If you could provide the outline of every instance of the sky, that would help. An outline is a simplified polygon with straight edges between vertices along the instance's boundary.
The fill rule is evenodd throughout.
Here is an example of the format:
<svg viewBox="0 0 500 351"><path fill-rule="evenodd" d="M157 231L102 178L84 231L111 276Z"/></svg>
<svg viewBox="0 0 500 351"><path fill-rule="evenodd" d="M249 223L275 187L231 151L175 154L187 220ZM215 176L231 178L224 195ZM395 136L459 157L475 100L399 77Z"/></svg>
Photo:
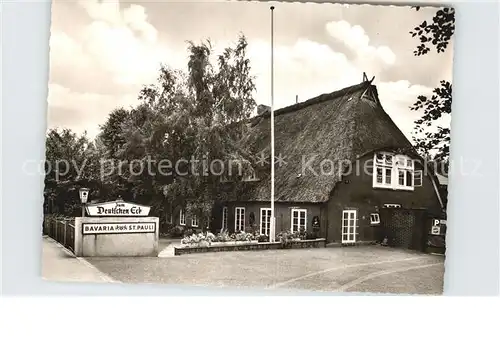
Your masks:
<svg viewBox="0 0 500 351"><path fill-rule="evenodd" d="M211 39L217 52L234 43L242 32L249 42L248 53L256 85L255 97L257 104L270 105L271 50L270 5L274 5L274 106L278 108L294 104L297 96L300 101L362 82L364 71L369 78L373 78L383 107L410 141L415 121L421 113L409 110L418 95L430 95L441 80L452 81L453 45L444 53L415 57L412 52L419 43L408 32L424 20L431 20L437 9L424 7L418 12L406 6L357 5L234 1L230 2L190 1L109 1L85 0L79 1L53 0L50 45L50 69L48 103L48 128L69 128L80 134L86 131L90 137L95 137L110 112L117 107L129 108L136 105L138 93L143 85L155 83L161 63L186 70L188 39L198 43L206 39ZM442 124L450 126L449 115Z"/></svg>

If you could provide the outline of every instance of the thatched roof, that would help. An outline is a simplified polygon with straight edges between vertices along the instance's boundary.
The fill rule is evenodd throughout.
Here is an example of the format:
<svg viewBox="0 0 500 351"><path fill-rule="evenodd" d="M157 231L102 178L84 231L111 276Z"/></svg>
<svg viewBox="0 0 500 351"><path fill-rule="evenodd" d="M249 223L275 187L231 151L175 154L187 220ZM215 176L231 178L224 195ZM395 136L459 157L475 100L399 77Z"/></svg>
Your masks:
<svg viewBox="0 0 500 351"><path fill-rule="evenodd" d="M379 102L376 87L367 81L329 94L325 94L275 111L275 153L277 157L281 153L286 163L275 167L275 202L326 202L339 179L338 169L344 161L355 161L358 156L370 150L388 147L413 149L411 144L385 112ZM226 200L253 201L270 201L270 163L258 170L259 181L246 183ZM270 161L270 112L266 111L252 120L249 134L244 138L244 142L251 144L258 154L261 150ZM303 157L306 161L314 159L309 163L318 175L307 169L303 171ZM320 164L324 159L324 170L329 174L320 174ZM336 166L333 172L329 172L332 163ZM370 95L372 99L365 98Z"/></svg>

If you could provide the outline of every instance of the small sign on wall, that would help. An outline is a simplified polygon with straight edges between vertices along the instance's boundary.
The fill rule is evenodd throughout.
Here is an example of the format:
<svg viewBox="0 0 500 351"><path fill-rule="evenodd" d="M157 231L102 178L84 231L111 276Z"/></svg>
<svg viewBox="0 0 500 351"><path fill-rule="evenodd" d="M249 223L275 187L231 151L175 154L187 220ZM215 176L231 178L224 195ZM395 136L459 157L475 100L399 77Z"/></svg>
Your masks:
<svg viewBox="0 0 500 351"><path fill-rule="evenodd" d="M446 235L446 220L438 219L433 219L432 222L431 231L431 235Z"/></svg>
<svg viewBox="0 0 500 351"><path fill-rule="evenodd" d="M147 222L129 223L123 222L125 223L87 223L83 224L83 235L100 234L122 234L153 233L156 231L156 224L153 222Z"/></svg>
<svg viewBox="0 0 500 351"><path fill-rule="evenodd" d="M447 223L447 221L445 220L434 219L433 222L433 226L446 225Z"/></svg>

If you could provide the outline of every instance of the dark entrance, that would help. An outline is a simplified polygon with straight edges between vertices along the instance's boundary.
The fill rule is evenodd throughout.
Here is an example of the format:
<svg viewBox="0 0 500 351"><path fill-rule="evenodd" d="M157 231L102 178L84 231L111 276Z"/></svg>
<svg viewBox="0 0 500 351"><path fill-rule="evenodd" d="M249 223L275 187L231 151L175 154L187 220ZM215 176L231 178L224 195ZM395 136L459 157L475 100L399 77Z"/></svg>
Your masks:
<svg viewBox="0 0 500 351"><path fill-rule="evenodd" d="M380 209L380 216L382 235L387 237L389 246L413 250L422 251L426 251L427 234L429 230L428 225L429 221L427 211L422 209L382 208L384 209Z"/></svg>

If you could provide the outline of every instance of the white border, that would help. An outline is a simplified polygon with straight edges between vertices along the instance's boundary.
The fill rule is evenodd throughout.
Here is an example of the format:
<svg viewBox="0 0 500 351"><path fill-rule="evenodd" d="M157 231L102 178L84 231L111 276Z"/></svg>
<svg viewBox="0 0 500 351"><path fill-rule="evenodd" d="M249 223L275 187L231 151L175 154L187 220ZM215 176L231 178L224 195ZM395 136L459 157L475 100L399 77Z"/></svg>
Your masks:
<svg viewBox="0 0 500 351"><path fill-rule="evenodd" d="M40 279L43 177L24 174L22 168L25 160L44 160L44 141L47 124L46 120L50 18L50 1L14 2L1 3L2 47L2 124L1 130L2 164L2 217L0 221L2 228L2 291L7 294L71 295L132 295L261 294L270 294L256 289L223 291L213 288L143 285L130 285L125 289L115 286L98 286L91 284L59 284L44 282ZM454 46L454 79L451 157L479 163L479 168L468 174L452 174L449 178L448 225L447 250L444 295L498 295L500 271L499 252L499 154L498 150L499 130L499 5L497 1L470 1L455 3L457 24ZM476 347L489 337L487 332L484 337L476 340ZM267 320L266 325L279 325ZM331 329L346 332L345 328ZM478 223L473 218L483 218ZM336 318L329 318L328 325ZM386 339L382 333L378 338ZM276 338L281 342L287 338ZM310 296L319 294L303 293ZM452 337L462 334L455 332ZM443 328L447 323L439 323ZM348 322L342 317L344 325Z"/></svg>

